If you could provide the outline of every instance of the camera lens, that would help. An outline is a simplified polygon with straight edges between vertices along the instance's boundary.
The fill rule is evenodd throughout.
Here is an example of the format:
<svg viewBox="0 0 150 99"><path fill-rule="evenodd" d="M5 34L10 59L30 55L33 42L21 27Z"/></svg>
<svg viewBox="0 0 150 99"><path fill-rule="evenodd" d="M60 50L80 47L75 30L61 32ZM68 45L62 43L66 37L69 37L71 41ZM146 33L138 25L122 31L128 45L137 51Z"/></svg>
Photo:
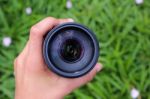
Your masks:
<svg viewBox="0 0 150 99"><path fill-rule="evenodd" d="M94 67L98 59L99 53L99 46L95 36L92 31L81 25L76 23L68 23L64 24L57 26L50 31L49 32L46 36L43 46L43 51L44 59L49 68L50 69L57 74L61 76L66 77L72 78L79 77L86 74L87 73Z"/></svg>
<svg viewBox="0 0 150 99"><path fill-rule="evenodd" d="M62 53L60 53L63 59L68 62L74 62L80 59L82 51L82 48L80 43L75 39L69 39L65 41L64 41L61 47L61 51L60 52Z"/></svg>

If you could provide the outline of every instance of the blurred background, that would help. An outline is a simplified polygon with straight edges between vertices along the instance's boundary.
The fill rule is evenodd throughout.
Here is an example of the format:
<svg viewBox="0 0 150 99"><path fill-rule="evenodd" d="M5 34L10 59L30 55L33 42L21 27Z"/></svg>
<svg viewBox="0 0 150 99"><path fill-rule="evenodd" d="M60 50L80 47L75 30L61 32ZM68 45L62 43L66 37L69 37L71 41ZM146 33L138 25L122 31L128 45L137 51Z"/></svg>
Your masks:
<svg viewBox="0 0 150 99"><path fill-rule="evenodd" d="M48 16L52 16L58 18L73 18L77 22L85 25L94 31L99 41L101 47L100 52L99 62L103 63L103 69L93 80L93 81L82 87L76 90L71 94L65 97L67 99L150 99L150 0L0 0L0 99L14 99L14 91L15 85L13 71L13 62L15 58L20 52L23 48L28 40L30 27L42 19Z"/></svg>

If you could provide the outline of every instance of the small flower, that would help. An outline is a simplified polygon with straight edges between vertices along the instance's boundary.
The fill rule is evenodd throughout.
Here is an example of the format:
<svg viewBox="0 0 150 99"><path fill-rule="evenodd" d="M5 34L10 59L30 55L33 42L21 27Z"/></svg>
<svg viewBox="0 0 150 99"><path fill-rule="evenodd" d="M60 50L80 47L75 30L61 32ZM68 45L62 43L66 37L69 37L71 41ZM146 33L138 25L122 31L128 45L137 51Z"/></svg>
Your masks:
<svg viewBox="0 0 150 99"><path fill-rule="evenodd" d="M134 99L138 98L139 94L140 94L138 90L134 88L132 89L130 94L131 94L132 99Z"/></svg>
<svg viewBox="0 0 150 99"><path fill-rule="evenodd" d="M4 37L2 42L5 47L9 47L12 42L12 39L9 37Z"/></svg>
<svg viewBox="0 0 150 99"><path fill-rule="evenodd" d="M25 10L26 14L29 15L32 13L32 8L31 7L27 7Z"/></svg>
<svg viewBox="0 0 150 99"><path fill-rule="evenodd" d="M68 9L72 8L72 4L71 0L67 0L66 5L67 10Z"/></svg>
<svg viewBox="0 0 150 99"><path fill-rule="evenodd" d="M143 3L145 1L143 0L135 0L135 3L139 5Z"/></svg>

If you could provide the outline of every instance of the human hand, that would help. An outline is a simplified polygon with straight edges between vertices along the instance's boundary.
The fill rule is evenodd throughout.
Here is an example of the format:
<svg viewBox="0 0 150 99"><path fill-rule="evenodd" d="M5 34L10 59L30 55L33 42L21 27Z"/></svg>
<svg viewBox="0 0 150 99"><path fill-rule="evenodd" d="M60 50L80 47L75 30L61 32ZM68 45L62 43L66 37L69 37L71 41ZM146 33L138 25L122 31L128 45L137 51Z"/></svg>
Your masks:
<svg viewBox="0 0 150 99"><path fill-rule="evenodd" d="M64 78L56 74L49 70L47 66L44 61L42 54L42 46L44 38L44 37L48 31L59 24L61 24L67 22L71 22L74 20L70 19L57 19L50 17L44 19L43 20L31 27L29 39L25 47L18 57L15 60L14 64L15 80L16 84L15 95L15 99L60 99L71 92L75 89L79 87L92 80L92 79L96 74L96 73L102 69L102 68L101 64L97 63L95 67L89 73L84 76L77 78L71 78L73 79L68 78Z"/></svg>

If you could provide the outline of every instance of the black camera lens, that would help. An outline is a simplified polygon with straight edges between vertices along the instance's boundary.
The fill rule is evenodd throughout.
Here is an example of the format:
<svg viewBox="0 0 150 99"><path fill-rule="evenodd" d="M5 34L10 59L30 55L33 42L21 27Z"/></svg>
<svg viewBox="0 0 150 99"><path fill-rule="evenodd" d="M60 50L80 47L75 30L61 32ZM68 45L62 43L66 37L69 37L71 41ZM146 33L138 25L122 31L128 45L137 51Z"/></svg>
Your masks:
<svg viewBox="0 0 150 99"><path fill-rule="evenodd" d="M92 31L82 25L75 23L67 23L55 27L47 34L45 39L44 42L43 49L43 53L45 61L49 68L50 69L57 74L61 76L66 77L72 78L79 77L86 74L87 73L94 67L98 59L99 53L99 45L97 40L95 36Z"/></svg>
<svg viewBox="0 0 150 99"><path fill-rule="evenodd" d="M61 54L60 52L61 56L65 61L70 62L74 62L80 59L82 51L83 51L81 45L79 41L75 39L69 39L63 42L65 43L62 43L61 50L61 52L60 50Z"/></svg>

